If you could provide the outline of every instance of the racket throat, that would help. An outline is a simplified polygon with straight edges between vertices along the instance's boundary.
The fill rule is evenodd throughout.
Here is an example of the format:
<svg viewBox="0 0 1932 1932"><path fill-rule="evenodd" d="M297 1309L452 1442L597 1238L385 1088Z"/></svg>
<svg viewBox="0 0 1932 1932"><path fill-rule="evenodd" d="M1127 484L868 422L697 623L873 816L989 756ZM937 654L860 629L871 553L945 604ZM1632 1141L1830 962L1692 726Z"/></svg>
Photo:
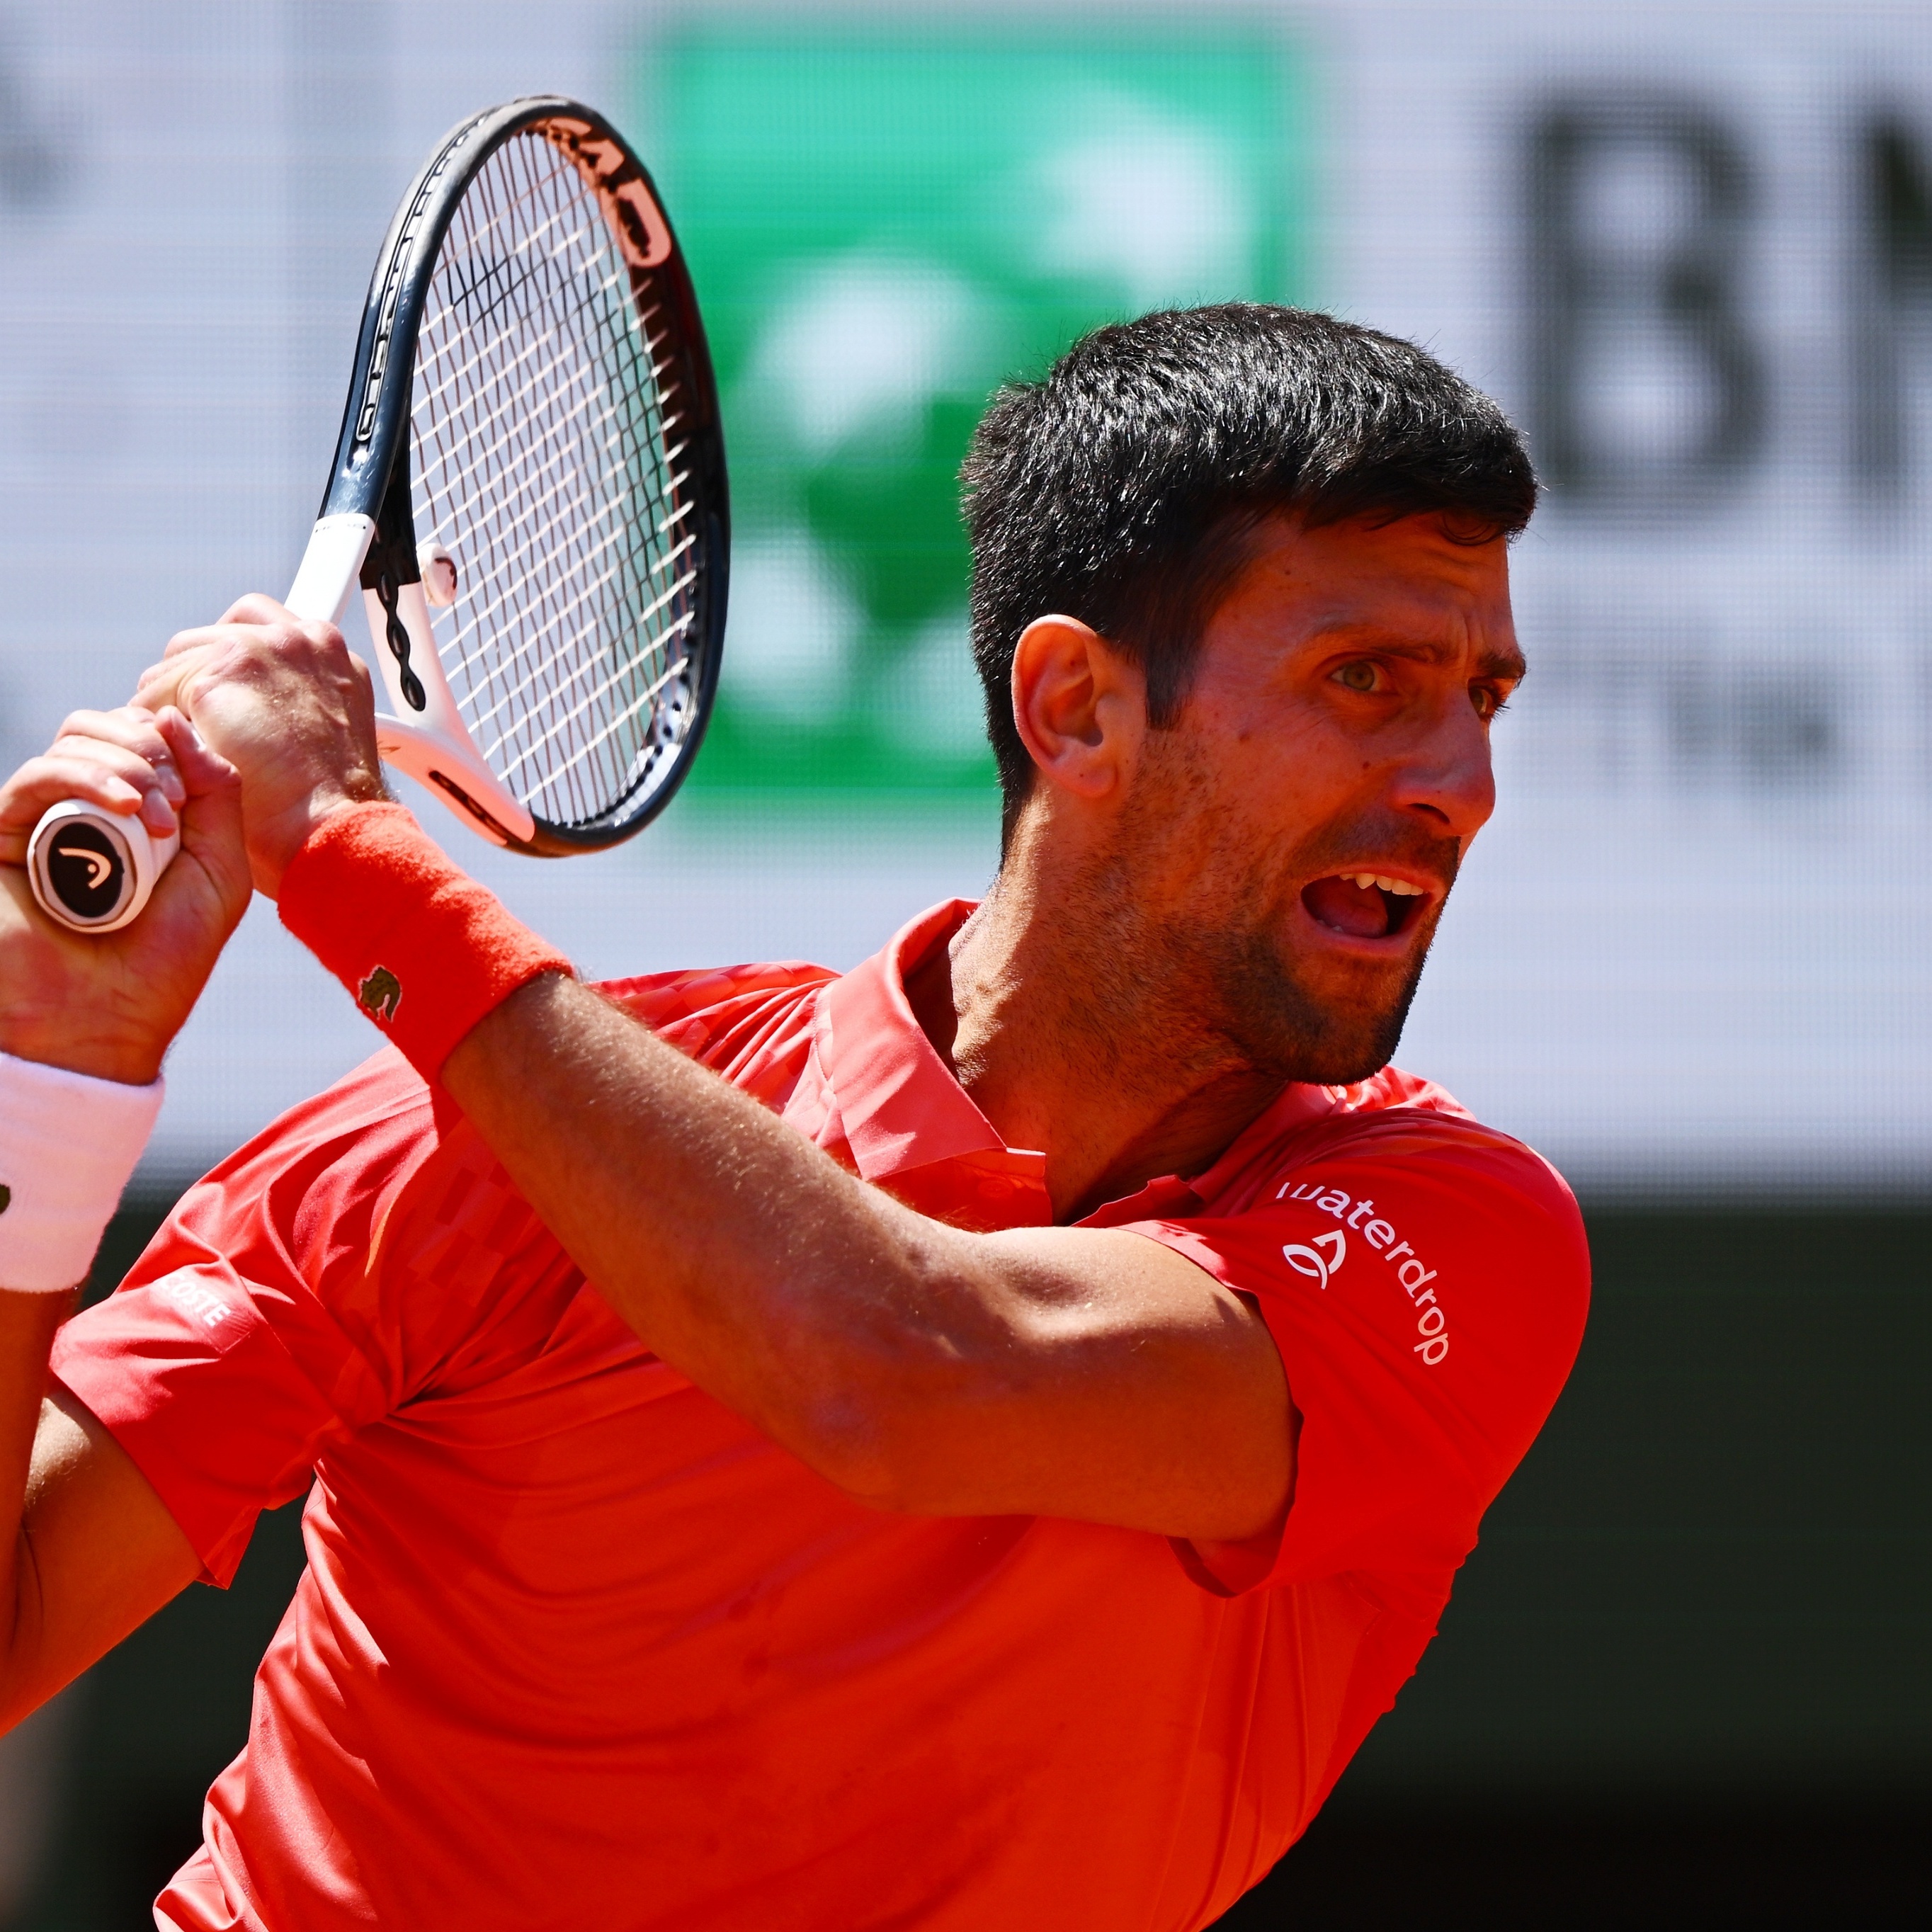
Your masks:
<svg viewBox="0 0 1932 1932"><path fill-rule="evenodd" d="M287 602L298 616L339 622L352 590L361 583L376 662L391 706L400 716L377 714L378 749L386 762L432 790L450 809L493 843L530 850L538 829L529 809L502 784L472 742L436 656L428 605L413 554L413 531L405 523L404 546L384 541L380 522L358 514L338 513L317 521Z"/></svg>
<svg viewBox="0 0 1932 1932"><path fill-rule="evenodd" d="M386 761L435 791L446 805L494 844L525 848L536 836L536 824L527 808L507 789L473 744L442 668L421 577L406 448L398 453L358 572L375 658L395 716L376 718L378 747Z"/></svg>
<svg viewBox="0 0 1932 1932"><path fill-rule="evenodd" d="M428 693L415 664L434 657L434 640L428 636L426 610L419 634L415 634L400 607L404 589L415 587L420 602L420 573L410 494L409 454L406 446L396 453L370 542L360 568L360 584L374 599L370 611L372 638L386 680L399 710L421 717L429 708Z"/></svg>
<svg viewBox="0 0 1932 1932"><path fill-rule="evenodd" d="M428 700L424 686L411 664L413 644L407 626L399 613L400 585L387 566L378 572L376 583L370 586L382 618L379 644L386 644L394 666L393 685L404 704L416 713L427 710ZM372 616L372 632L376 626Z"/></svg>
<svg viewBox="0 0 1932 1932"><path fill-rule="evenodd" d="M380 713L375 718L378 749L386 762L435 792L446 806L492 843L522 849L531 849L538 830L529 809L507 790L465 740L455 739Z"/></svg>

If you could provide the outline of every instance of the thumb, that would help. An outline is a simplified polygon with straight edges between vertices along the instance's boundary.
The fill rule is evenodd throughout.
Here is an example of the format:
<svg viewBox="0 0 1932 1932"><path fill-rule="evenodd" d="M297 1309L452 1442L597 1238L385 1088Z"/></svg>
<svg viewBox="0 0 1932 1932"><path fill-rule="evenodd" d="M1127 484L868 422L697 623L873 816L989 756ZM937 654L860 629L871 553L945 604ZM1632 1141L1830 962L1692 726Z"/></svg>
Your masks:
<svg viewBox="0 0 1932 1932"><path fill-rule="evenodd" d="M206 742L187 713L171 703L163 706L157 714L157 726L173 753L176 770L190 797L196 797L240 786L240 774L231 763Z"/></svg>

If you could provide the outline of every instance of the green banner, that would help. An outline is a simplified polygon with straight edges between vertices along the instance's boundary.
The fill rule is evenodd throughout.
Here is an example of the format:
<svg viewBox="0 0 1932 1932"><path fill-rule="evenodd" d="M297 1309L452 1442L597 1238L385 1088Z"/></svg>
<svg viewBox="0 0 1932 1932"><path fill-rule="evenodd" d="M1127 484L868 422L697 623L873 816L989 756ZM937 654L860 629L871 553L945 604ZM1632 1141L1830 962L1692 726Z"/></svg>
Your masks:
<svg viewBox="0 0 1932 1932"><path fill-rule="evenodd" d="M724 394L736 526L724 696L694 782L706 789L953 790L984 787L992 776L966 633L967 550L958 515L956 472L971 428L1000 380L1037 373L1084 329L1164 305L1231 298L1292 299L1306 286L1304 68L1276 34L1252 20L1112 22L1096 15L1041 26L961 23L923 30L878 22L688 19L653 43L640 66L640 128L691 260Z"/></svg>

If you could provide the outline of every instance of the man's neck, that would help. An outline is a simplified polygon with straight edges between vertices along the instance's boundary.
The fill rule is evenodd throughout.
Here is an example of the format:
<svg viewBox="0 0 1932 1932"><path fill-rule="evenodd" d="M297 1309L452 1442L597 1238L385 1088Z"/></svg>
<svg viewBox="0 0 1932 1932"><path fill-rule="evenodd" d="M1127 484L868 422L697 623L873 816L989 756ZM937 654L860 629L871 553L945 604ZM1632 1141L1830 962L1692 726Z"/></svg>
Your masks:
<svg viewBox="0 0 1932 1932"><path fill-rule="evenodd" d="M1144 955L1126 958L1067 905L1079 895L1047 894L1010 866L947 948L938 948L909 976L906 991L923 1031L952 1067L963 1088L1007 1144L1042 1150L1056 1220L1067 1222L1163 1174L1192 1174L1207 1167L1282 1088L1281 1075L1256 1070L1197 1024L1193 1006L1159 982L1162 961Z"/></svg>

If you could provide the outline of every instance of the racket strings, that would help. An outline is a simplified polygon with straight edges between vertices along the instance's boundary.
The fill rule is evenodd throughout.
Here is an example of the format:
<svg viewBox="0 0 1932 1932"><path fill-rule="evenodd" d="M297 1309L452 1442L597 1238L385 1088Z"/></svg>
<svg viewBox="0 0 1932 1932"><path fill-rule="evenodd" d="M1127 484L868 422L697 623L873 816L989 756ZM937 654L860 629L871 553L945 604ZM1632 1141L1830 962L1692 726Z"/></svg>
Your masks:
<svg viewBox="0 0 1932 1932"><path fill-rule="evenodd" d="M588 824L644 798L673 763L694 707L688 634L698 614L692 496L675 392L666 394L671 335L657 304L638 308L631 274L597 199L567 155L533 131L509 140L484 164L458 204L436 265L419 338L412 428L419 520L455 557L460 587L453 607L431 609L440 655L460 713L484 758L539 818L554 825Z"/></svg>
<svg viewBox="0 0 1932 1932"><path fill-rule="evenodd" d="M569 614L556 609L554 597L542 598L543 616L550 620L550 649L545 656L542 668L554 670L560 665L565 668L562 679L549 678L553 699L562 696L571 684L580 680L584 668L580 663L575 667L577 676L571 675L572 647L582 644L585 627L580 626L574 635L566 632L560 639L557 620ZM536 716L548 718L548 726L538 732L539 746L544 749L555 746L580 714L580 706L557 716L554 703L547 712L539 706ZM503 394L505 372L500 370L494 399L500 410L528 410L530 382L522 384L506 398ZM574 406L561 412L554 406L544 412L548 419L540 424L551 442L555 444L569 418L584 413L581 400ZM554 208L548 218L538 224L534 238L538 248L542 250L559 228ZM540 384L548 382L552 387L544 393L553 394L557 387L557 370L554 367L538 372L530 380ZM533 548L542 548L541 540L553 533L542 528L530 532L526 526L526 537L538 540L532 544ZM571 561L577 566L577 573L580 578L586 560L580 543ZM607 572L592 583L598 589L608 583L613 573ZM533 680L526 678L516 688L519 692L527 693ZM542 277L527 275L522 278L526 285ZM526 584L508 586L512 592L528 588ZM490 224L493 229L501 226L500 214ZM584 507L581 502L574 506L581 518ZM488 452L500 461L501 450ZM500 743L495 746L500 760L502 748ZM603 681L607 686L618 680L607 679ZM560 641L566 646L561 652L556 648ZM521 418L513 415L510 419L520 423ZM530 198L526 194L518 198L525 202ZM556 251L553 244L550 251L554 260ZM538 465L539 470L555 466ZM527 754L523 763L530 762ZM520 771L515 776L528 776ZM501 276L490 279L501 280ZM579 747L580 752L588 747Z"/></svg>

